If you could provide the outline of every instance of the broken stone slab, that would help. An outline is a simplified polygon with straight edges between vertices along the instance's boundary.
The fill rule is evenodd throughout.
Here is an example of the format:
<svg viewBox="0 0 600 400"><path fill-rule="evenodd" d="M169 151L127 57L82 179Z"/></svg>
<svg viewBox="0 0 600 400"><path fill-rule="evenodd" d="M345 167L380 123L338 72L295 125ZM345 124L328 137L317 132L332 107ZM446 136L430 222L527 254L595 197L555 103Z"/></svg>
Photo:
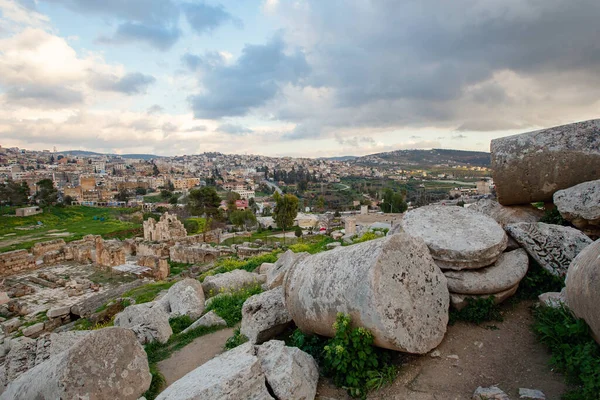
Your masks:
<svg viewBox="0 0 600 400"><path fill-rule="evenodd" d="M227 326L227 322L213 311L212 310L197 320L188 327L181 332L183 334L200 327Z"/></svg>
<svg viewBox="0 0 600 400"><path fill-rule="evenodd" d="M546 307L557 308L563 305L567 306L566 293L566 288L562 288L564 289L560 292L547 292L539 295L538 298L539 302Z"/></svg>
<svg viewBox="0 0 600 400"><path fill-rule="evenodd" d="M295 347L287 347L283 341L271 340L257 347L257 355L260 361L262 371L265 375L267 381L277 399L314 399L316 395L319 373L318 365L312 356Z"/></svg>
<svg viewBox="0 0 600 400"><path fill-rule="evenodd" d="M251 273L247 271L238 269L233 271L206 277L202 285L204 293L208 298L223 292L232 292L263 283L264 279L257 274Z"/></svg>
<svg viewBox="0 0 600 400"><path fill-rule="evenodd" d="M113 327L94 331L85 336L68 349L52 357L28 371L9 384L5 392L0 396L1 400L57 399L90 398L100 398L136 400L150 387L151 378L146 353L132 332L126 329Z"/></svg>
<svg viewBox="0 0 600 400"><path fill-rule="evenodd" d="M23 328L22 332L24 336L29 337L33 337L43 332L44 328L44 322L40 322L33 325Z"/></svg>
<svg viewBox="0 0 600 400"><path fill-rule="evenodd" d="M1 324L2 330L5 335L7 335L17 330L23 323L19 318L14 318L4 322Z"/></svg>
<svg viewBox="0 0 600 400"><path fill-rule="evenodd" d="M557 191L553 197L554 203L562 217L569 221L575 226L589 235L600 235L600 179L592 181L585 182L566 189Z"/></svg>
<svg viewBox="0 0 600 400"><path fill-rule="evenodd" d="M341 247L341 243L339 242L331 242L333 243L329 243L326 245L326 249L330 250L333 249L340 247Z"/></svg>
<svg viewBox="0 0 600 400"><path fill-rule="evenodd" d="M72 313L81 317L86 317L95 312L95 310L102 306L111 300L119 297L124 293L147 283L148 281L139 279L134 281L133 281L108 290L104 290L76 304L71 307L71 313Z"/></svg>
<svg viewBox="0 0 600 400"><path fill-rule="evenodd" d="M566 296L569 307L577 317L584 319L589 326L593 336L598 343L600 343L600 313L597 308L600 303L600 239L582 250L571 263L569 267L566 282Z"/></svg>
<svg viewBox="0 0 600 400"><path fill-rule="evenodd" d="M546 396L545 395L542 391L533 389L523 388L519 388L519 393L520 399L541 400L546 400Z"/></svg>
<svg viewBox="0 0 600 400"><path fill-rule="evenodd" d="M452 271L445 271L444 274L447 278L449 291L453 293L480 295L498 293L518 285L527 273L529 261L526 251L522 249L518 249L510 252L503 253L493 265L479 269L474 270Z"/></svg>
<svg viewBox="0 0 600 400"><path fill-rule="evenodd" d="M565 275L572 260L587 246L592 243L591 239L576 229L570 227L541 223L521 223L509 225L506 228L509 233L528 253L542 267L554 275L561 277Z"/></svg>
<svg viewBox="0 0 600 400"><path fill-rule="evenodd" d="M116 315L114 321L114 326L131 329L135 334L141 344L149 343L156 341L165 344L173 332L169 322L169 316L165 310L163 305L155 302L151 302L130 306Z"/></svg>
<svg viewBox="0 0 600 400"><path fill-rule="evenodd" d="M596 119L495 139L491 141L491 167L498 200L502 205L526 204L537 202L549 202L556 191L568 188L583 182L600 179L600 120Z"/></svg>
<svg viewBox="0 0 600 400"><path fill-rule="evenodd" d="M61 307L57 307L49 309L46 314L48 318L55 318L70 314L71 306L65 306Z"/></svg>
<svg viewBox="0 0 600 400"><path fill-rule="evenodd" d="M491 217L475 211L461 207L435 205L422 207L407 212L400 223L404 232L412 236L422 238L428 246L432 256L440 268L458 270L480 268L493 264L507 247L507 235L499 224Z"/></svg>
<svg viewBox="0 0 600 400"><path fill-rule="evenodd" d="M172 384L159 394L156 400L176 399L181 400L204 399L273 399L267 389L259 360L255 353L254 345L245 343L212 359L184 376Z"/></svg>
<svg viewBox="0 0 600 400"><path fill-rule="evenodd" d="M160 301L168 312L170 317L175 317L183 315L187 315L192 319L197 319L203 314L205 299L203 288L201 283L195 279L187 278L176 283L170 288L167 293Z"/></svg>
<svg viewBox="0 0 600 400"><path fill-rule="evenodd" d="M482 213L491 217L503 227L507 225L522 222L528 222L533 223L538 222L543 217L544 213L543 211L536 208L529 204L527 205L505 206L502 205L496 201L489 199L481 199L469 207L469 209Z"/></svg>
<svg viewBox="0 0 600 400"><path fill-rule="evenodd" d="M495 386L489 387L478 387L475 391L472 397L472 400L510 400L507 394L499 388Z"/></svg>
<svg viewBox="0 0 600 400"><path fill-rule="evenodd" d="M467 298L478 299L485 299L494 296L494 304L499 304L514 295L518 289L518 284L513 287L498 293L494 293L483 295L466 295L462 294L450 293L450 303L455 309L460 310L467 306L469 304Z"/></svg>
<svg viewBox="0 0 600 400"><path fill-rule="evenodd" d="M252 296L245 301L242 308L242 318L240 332L247 337L251 343L256 344L262 343L270 339L283 332L292 323L292 319L284 304L283 288L279 287L274 289Z"/></svg>
<svg viewBox="0 0 600 400"><path fill-rule="evenodd" d="M0 292L0 305L7 303L10 301L10 298L6 292Z"/></svg>
<svg viewBox="0 0 600 400"><path fill-rule="evenodd" d="M305 333L315 333L330 337L334 336L333 325L339 312L350 314L354 325L368 329L373 333L376 346L404 352L423 354L438 346L445 334L448 320L449 295L446 278L434 262L424 241L403 233L342 248L332 252L325 252L305 257L291 267L286 276L284 287L285 304L296 325Z"/></svg>
<svg viewBox="0 0 600 400"><path fill-rule="evenodd" d="M285 275L290 268L299 261L309 254L305 252L299 253L295 253L290 250L288 250L279 257L274 266L267 275L267 279L266 284L267 289L273 289L277 287L282 285Z"/></svg>

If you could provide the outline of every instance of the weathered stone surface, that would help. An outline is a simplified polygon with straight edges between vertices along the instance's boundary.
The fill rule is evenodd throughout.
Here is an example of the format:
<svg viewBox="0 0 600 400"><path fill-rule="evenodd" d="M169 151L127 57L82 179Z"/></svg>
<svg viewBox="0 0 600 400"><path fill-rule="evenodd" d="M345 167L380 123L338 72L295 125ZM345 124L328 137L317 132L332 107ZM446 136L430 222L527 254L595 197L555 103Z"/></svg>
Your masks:
<svg viewBox="0 0 600 400"><path fill-rule="evenodd" d="M283 289L280 287L253 296L247 299L242 308L242 318L240 332L246 336L251 343L259 344L272 338L282 332L292 323L292 319L284 304Z"/></svg>
<svg viewBox="0 0 600 400"><path fill-rule="evenodd" d="M136 400L149 388L151 380L146 353L130 330L118 328L107 328L92 332L76 342L73 346L31 369L9 384L0 399L69 399L80 398L97 399L101 398L114 399Z"/></svg>
<svg viewBox="0 0 600 400"><path fill-rule="evenodd" d="M457 270L479 268L493 264L505 249L507 245L507 237L501 226L492 218L475 211L461 207L445 206L426 206L407 212L400 224L405 232L412 236L422 238L426 243L433 257L440 268Z"/></svg>
<svg viewBox="0 0 600 400"><path fill-rule="evenodd" d="M218 316L215 312L211 310L211 311L206 314L194 322L189 327L182 331L182 333L186 333L190 331L199 327L227 326L227 322L222 318Z"/></svg>
<svg viewBox="0 0 600 400"><path fill-rule="evenodd" d="M327 249L333 249L341 246L341 243L339 242L331 242L333 243L328 243L326 246Z"/></svg>
<svg viewBox="0 0 600 400"><path fill-rule="evenodd" d="M600 120L590 120L517 135L491 140L491 155L492 173L499 202L504 205L523 204L542 201L549 202L556 191L568 188L583 182L600 179Z"/></svg>
<svg viewBox="0 0 600 400"><path fill-rule="evenodd" d="M294 347L286 347L283 341L272 340L257 347L257 355L260 361L261 367L268 383L277 399L290 399L307 400L315 398L319 376L318 366L313 357L299 349Z"/></svg>
<svg viewBox="0 0 600 400"><path fill-rule="evenodd" d="M520 399L541 400L545 400L546 398L545 394L539 390L524 388L519 388L519 397Z"/></svg>
<svg viewBox="0 0 600 400"><path fill-rule="evenodd" d="M71 332L55 333L51 333L48 335L44 335L37 339L36 347L37 345L35 356L35 365L38 365L45 361L51 357L71 348L76 343L92 331L69 331Z"/></svg>
<svg viewBox="0 0 600 400"><path fill-rule="evenodd" d="M261 274L268 274L269 271L273 268L275 264L273 263L263 263L259 268L258 273Z"/></svg>
<svg viewBox="0 0 600 400"><path fill-rule="evenodd" d="M123 311L116 315L114 321L114 326L131 329L136 335L140 343L144 344L156 341L163 343L167 341L172 334L172 329L169 323L169 316L165 310L163 305L155 302L129 306Z"/></svg>
<svg viewBox="0 0 600 400"><path fill-rule="evenodd" d="M450 292L462 294L471 294L480 295L497 293L506 290L519 284L519 283L527 273L529 261L526 251L522 249L518 249L510 252L503 253L497 261L491 266L475 270L449 271L444 272L448 282L448 288Z"/></svg>
<svg viewBox="0 0 600 400"><path fill-rule="evenodd" d="M538 299L541 304L547 307L557 308L563 305L567 305L566 294L566 288L562 288L561 292L548 292L538 295Z"/></svg>
<svg viewBox="0 0 600 400"><path fill-rule="evenodd" d="M64 306L62 307L57 307L49 309L46 314L48 318L54 318L70 314L70 312L71 306Z"/></svg>
<svg viewBox="0 0 600 400"><path fill-rule="evenodd" d="M529 254L533 258L545 269L556 276L564 276L569 265L575 256L587 246L592 243L591 239L576 229L569 227L540 223L519 223L506 226L506 228L509 233Z"/></svg>
<svg viewBox="0 0 600 400"><path fill-rule="evenodd" d="M279 257L275 264L273 268L268 272L267 277L266 285L268 289L272 289L282 285L285 275L290 268L296 263L300 260L308 256L308 253L295 253L290 250L288 250Z"/></svg>
<svg viewBox="0 0 600 400"><path fill-rule="evenodd" d="M260 275L248 272L244 270L233 270L233 271L212 276L207 276L202 284L204 292L207 297L211 297L221 292L230 292L235 291L264 282L264 279Z"/></svg>
<svg viewBox="0 0 600 400"><path fill-rule="evenodd" d="M503 227L507 225L522 222L528 222L533 223L538 222L543 215L543 211L536 208L528 204L529 205L504 206L494 200L488 199L482 199L469 207L469 209L480 212L491 217Z"/></svg>
<svg viewBox="0 0 600 400"><path fill-rule="evenodd" d="M596 235L600 234L600 179L592 181L585 182L563 190L558 191L553 195L553 200L562 217L570 221L578 228L589 234Z"/></svg>
<svg viewBox="0 0 600 400"><path fill-rule="evenodd" d="M158 396L156 400L165 400L220 399L227 400L246 399L259 400L273 399L267 389L259 360L255 354L255 350L252 344L246 343L216 357L194 370L175 382Z"/></svg>
<svg viewBox="0 0 600 400"><path fill-rule="evenodd" d="M27 337L30 337L35 336L40 333L44 330L44 324L45 323L42 322L26 327L22 330L23 335Z"/></svg>
<svg viewBox="0 0 600 400"><path fill-rule="evenodd" d="M90 316L97 309L111 300L117 298L126 292L147 283L142 280L135 280L135 281L124 284L111 289L105 290L76 304L71 307L71 313L84 317Z"/></svg>
<svg viewBox="0 0 600 400"><path fill-rule="evenodd" d="M2 373L0 374L4 379L1 386L4 386L9 383L28 370L35 366L37 343L35 339L24 337L11 340L9 344L10 348L7 355L3 366L2 367Z"/></svg>
<svg viewBox="0 0 600 400"><path fill-rule="evenodd" d="M566 295L569 308L580 318L583 318L589 326L596 341L600 343L600 313L598 309L600 302L600 240L596 241L587 247L574 259L569 267L566 282Z"/></svg>
<svg viewBox="0 0 600 400"><path fill-rule="evenodd" d="M433 260L423 240L403 233L342 248L332 252L327 252L305 257L291 267L286 276L284 287L285 304L296 325L305 332L316 333L330 337L334 336L333 325L339 312L350 314L355 325L365 327L374 334L374 345L395 350L423 354L436 347L442 340L447 326L449 297L446 279Z"/></svg>
<svg viewBox="0 0 600 400"><path fill-rule="evenodd" d="M466 295L462 294L450 293L450 303L455 309L460 310L468 305L467 298L471 298L475 299L482 298L487 298L494 295L494 304L499 304L514 295L518 289L518 284L513 287L508 289L501 292L488 294L484 295Z"/></svg>
<svg viewBox="0 0 600 400"><path fill-rule="evenodd" d="M472 400L510 400L507 394L499 388L495 386L484 388L479 386L475 391L472 397Z"/></svg>
<svg viewBox="0 0 600 400"><path fill-rule="evenodd" d="M184 238L187 236L187 232L184 227L183 223L178 220L177 216L165 212L160 218L158 222L153 218L150 218L143 222L144 240L151 241L160 241L171 240L180 238Z"/></svg>
<svg viewBox="0 0 600 400"><path fill-rule="evenodd" d="M167 293L160 301L164 306L170 317L174 317L182 315L186 315L193 319L199 318L202 314L204 310L205 298L202 285L198 280L187 278L176 283L169 289Z"/></svg>

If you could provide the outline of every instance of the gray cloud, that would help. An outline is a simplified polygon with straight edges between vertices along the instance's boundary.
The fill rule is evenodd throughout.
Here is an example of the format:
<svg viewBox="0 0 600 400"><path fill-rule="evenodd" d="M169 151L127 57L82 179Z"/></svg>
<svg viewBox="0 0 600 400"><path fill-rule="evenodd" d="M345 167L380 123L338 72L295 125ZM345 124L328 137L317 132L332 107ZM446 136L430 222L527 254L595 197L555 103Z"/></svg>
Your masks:
<svg viewBox="0 0 600 400"><path fill-rule="evenodd" d="M147 25L139 23L128 22L120 25L115 33L113 37L102 36L98 39L100 43L113 44L124 44L134 42L143 42L150 46L162 51L169 50L181 36L181 31L175 27L159 26Z"/></svg>
<svg viewBox="0 0 600 400"><path fill-rule="evenodd" d="M183 132L197 132L206 131L207 129L207 127L203 125L197 125L180 131Z"/></svg>
<svg viewBox="0 0 600 400"><path fill-rule="evenodd" d="M358 147L365 144L374 145L376 143L374 139L370 137L366 136L364 136L360 137L356 136L349 138L344 138L339 135L335 135L335 138L337 142L341 145L345 145L354 147Z"/></svg>
<svg viewBox="0 0 600 400"><path fill-rule="evenodd" d="M462 140L467 138L468 136L461 134L455 134L457 135L452 135L451 139L454 140Z"/></svg>
<svg viewBox="0 0 600 400"><path fill-rule="evenodd" d="M113 75L99 74L94 75L90 82L91 86L98 90L119 92L130 95L145 93L149 85L155 82L156 80L153 76L147 75L137 72L135 73L128 73L122 77L118 77Z"/></svg>
<svg viewBox="0 0 600 400"><path fill-rule="evenodd" d="M157 104L155 104L148 108L147 113L147 114L151 115L156 114L162 114L165 110L163 107Z"/></svg>
<svg viewBox="0 0 600 400"><path fill-rule="evenodd" d="M226 123L221 125L217 128L217 131L228 134L233 135L246 135L254 132L253 130L243 126L235 124Z"/></svg>
<svg viewBox="0 0 600 400"><path fill-rule="evenodd" d="M215 69L224 65L225 61L223 57L219 52L215 51L208 51L201 56L187 53L182 56L182 61L186 68L191 71Z"/></svg>
<svg viewBox="0 0 600 400"><path fill-rule="evenodd" d="M6 99L9 103L22 105L34 108L46 108L50 109L59 108L63 108L68 106L79 105L83 103L83 95L81 92L62 86L21 85L8 88L5 93Z"/></svg>
<svg viewBox="0 0 600 400"><path fill-rule="evenodd" d="M240 20L232 16L222 5L212 6L205 3L184 3L182 7L186 16L187 20L194 31L198 34L205 34L213 31L221 25L227 22L232 22L240 27L242 23Z"/></svg>
<svg viewBox="0 0 600 400"><path fill-rule="evenodd" d="M246 45L237 61L234 65L218 65L206 68L202 81L205 91L201 94L190 96L189 100L196 118L218 118L226 116L237 116L244 115L254 108L264 105L279 93L282 85L289 83L296 84L309 73L310 69L303 53L297 50L289 54L284 53L285 47L282 38L278 36L265 45Z"/></svg>

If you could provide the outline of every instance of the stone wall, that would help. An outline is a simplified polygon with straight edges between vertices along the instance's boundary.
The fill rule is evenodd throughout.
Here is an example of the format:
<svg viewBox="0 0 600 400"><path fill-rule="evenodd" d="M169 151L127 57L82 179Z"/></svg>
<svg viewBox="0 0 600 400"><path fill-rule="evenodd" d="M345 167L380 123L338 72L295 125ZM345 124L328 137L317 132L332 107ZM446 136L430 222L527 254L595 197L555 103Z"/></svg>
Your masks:
<svg viewBox="0 0 600 400"><path fill-rule="evenodd" d="M219 243L222 232L220 229L216 229L207 232L203 234L199 234L185 237L177 240L178 243L184 245L190 245L204 243Z"/></svg>
<svg viewBox="0 0 600 400"><path fill-rule="evenodd" d="M168 243L158 243L146 242L142 242L137 244L136 256L153 256L162 257L169 256L169 249L170 247Z"/></svg>
<svg viewBox="0 0 600 400"><path fill-rule="evenodd" d="M145 256L141 256L137 261L138 265L151 268L152 270L150 276L151 277L156 280L162 280L166 279L170 272L170 268L168 262L168 257Z"/></svg>
<svg viewBox="0 0 600 400"><path fill-rule="evenodd" d="M158 222L152 218L150 218L146 221L143 222L144 240L151 241L166 241L180 238L184 238L188 235L182 223L178 220L176 215L172 215L167 212L160 217Z"/></svg>
<svg viewBox="0 0 600 400"><path fill-rule="evenodd" d="M0 253L0 276L4 277L21 272L38 268L36 261L34 256L25 250L16 250L11 252Z"/></svg>
<svg viewBox="0 0 600 400"><path fill-rule="evenodd" d="M220 251L207 246L183 246L178 244L170 248L170 257L171 261L190 264L195 263L202 263L214 261L220 255Z"/></svg>
<svg viewBox="0 0 600 400"><path fill-rule="evenodd" d="M253 248L241 246L237 248L237 254L238 258L243 259L250 257L266 254L270 253L272 250L268 248Z"/></svg>
<svg viewBox="0 0 600 400"><path fill-rule="evenodd" d="M125 264L126 259L124 245L119 241L114 240L109 241L105 241L99 236L95 240L96 246L96 258L95 262L98 267L111 267Z"/></svg>
<svg viewBox="0 0 600 400"><path fill-rule="evenodd" d="M44 256L47 252L53 252L62 250L66 244L63 239L58 239L54 240L35 243L31 250L33 254L36 258L40 258Z"/></svg>

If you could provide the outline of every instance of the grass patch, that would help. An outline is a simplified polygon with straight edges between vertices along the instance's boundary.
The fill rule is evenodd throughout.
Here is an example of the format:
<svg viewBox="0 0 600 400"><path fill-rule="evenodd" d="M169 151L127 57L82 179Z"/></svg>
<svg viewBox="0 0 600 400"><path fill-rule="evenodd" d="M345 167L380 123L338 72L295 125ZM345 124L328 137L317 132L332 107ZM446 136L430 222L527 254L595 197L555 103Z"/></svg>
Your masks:
<svg viewBox="0 0 600 400"><path fill-rule="evenodd" d="M180 263L172 261L168 261L170 268L170 272L169 276L178 275L185 271L187 271L193 264L184 263Z"/></svg>
<svg viewBox="0 0 600 400"><path fill-rule="evenodd" d="M490 296L486 298L466 298L467 305L460 310L452 309L450 310L449 319L449 324L452 325L458 321L470 322L478 325L484 322L495 321L502 322L503 318L498 305L494 304L495 296Z"/></svg>
<svg viewBox="0 0 600 400"><path fill-rule="evenodd" d="M89 276L87 278L93 282L99 284L121 284L131 282L137 280L138 278L128 274L123 274L113 273L112 269L108 271L97 270Z"/></svg>
<svg viewBox="0 0 600 400"><path fill-rule="evenodd" d="M570 391L563 395L563 400L598 400L600 392L600 347L591 336L589 328L584 320L575 318L568 309L563 306L556 308L542 306L534 309L533 313L535 321L533 328L540 342L548 346L552 354L550 364L565 375L567 382L574 386Z"/></svg>
<svg viewBox="0 0 600 400"><path fill-rule="evenodd" d="M153 300L162 290L167 290L176 282L162 282L152 283L132 289L124 293L121 297L129 297L134 299L136 304L140 304L149 302Z"/></svg>
<svg viewBox="0 0 600 400"><path fill-rule="evenodd" d="M174 317L169 319L169 323L173 331L173 334L178 334L180 333L191 325L194 321L194 320L187 315L179 315L181 316Z"/></svg>
<svg viewBox="0 0 600 400"><path fill-rule="evenodd" d="M47 321L48 319L46 312L41 311L36 314L33 319L22 324L23 327L26 327L34 325L38 323Z"/></svg>
<svg viewBox="0 0 600 400"><path fill-rule="evenodd" d="M262 292L262 288L258 284L251 287L230 293L223 293L214 298L205 310L205 312L213 311L227 322L228 327L232 327L241 321L242 316L241 312L244 302L250 297Z"/></svg>
<svg viewBox="0 0 600 400"><path fill-rule="evenodd" d="M247 342L249 340L245 335L241 334L240 329L239 327L234 330L234 335L227 339L227 340L224 346L225 349L228 350L232 349L242 344Z"/></svg>
<svg viewBox="0 0 600 400"><path fill-rule="evenodd" d="M372 232L368 231L370 232L365 232L361 237L353 239L353 243L361 243L372 240L377 239L383 237L377 235L373 232Z"/></svg>
<svg viewBox="0 0 600 400"><path fill-rule="evenodd" d="M560 292L565 285L564 279L553 275L542 267L536 262L530 259L529 269L525 277L521 281L517 292L514 297L515 300L526 300L537 299L540 294L548 292Z"/></svg>
<svg viewBox="0 0 600 400"><path fill-rule="evenodd" d="M106 328L114 325L114 315L110 320L100 323L93 324L89 319L85 318L78 319L75 323L73 330L79 331L90 330L96 330Z"/></svg>
<svg viewBox="0 0 600 400"><path fill-rule="evenodd" d="M278 252L275 251L270 253L253 257L243 260L232 257L230 257L218 260L215 264L215 268L202 274L198 279L203 282L206 277L221 273L230 272L237 269L242 269L251 272L264 263L274 263L277 259Z"/></svg>
<svg viewBox="0 0 600 400"><path fill-rule="evenodd" d="M307 252L311 254L314 254L322 252L326 250L326 245L335 241L331 237L318 235L307 238L302 242L291 245L288 248L294 252L294 253Z"/></svg>

